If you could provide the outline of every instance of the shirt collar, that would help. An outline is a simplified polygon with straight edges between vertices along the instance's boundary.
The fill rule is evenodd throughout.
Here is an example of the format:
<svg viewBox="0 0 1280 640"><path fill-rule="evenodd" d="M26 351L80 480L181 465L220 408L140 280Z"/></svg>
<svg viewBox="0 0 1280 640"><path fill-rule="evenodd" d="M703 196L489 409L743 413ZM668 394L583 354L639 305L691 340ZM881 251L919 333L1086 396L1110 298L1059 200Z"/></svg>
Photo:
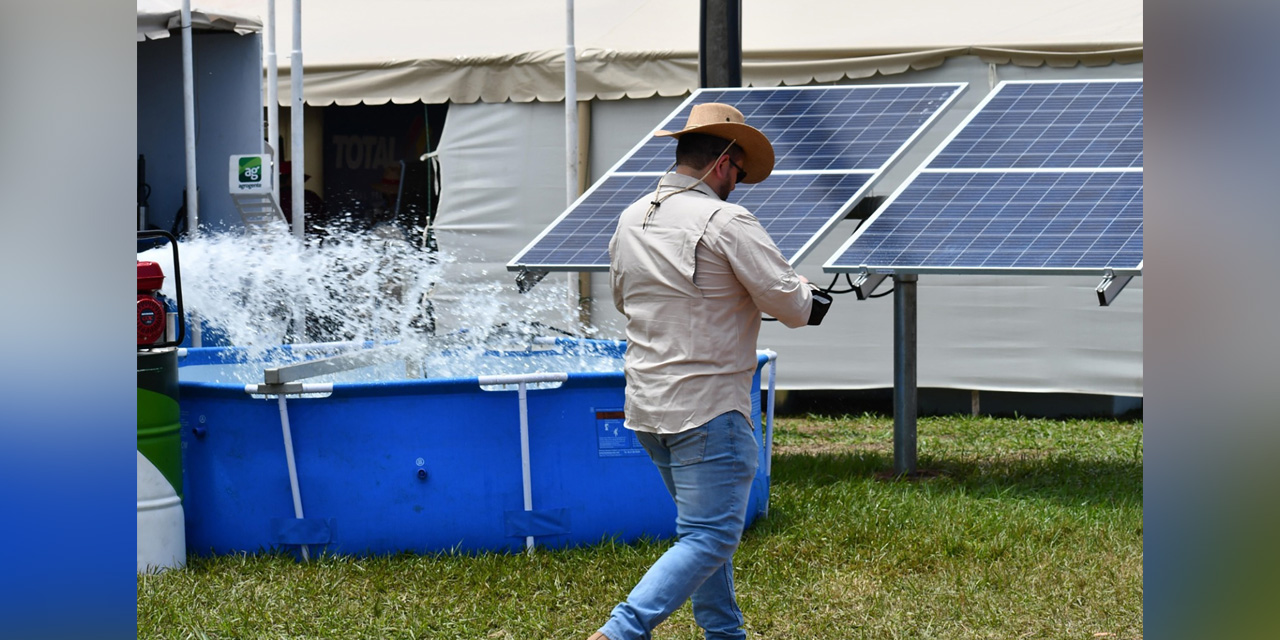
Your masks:
<svg viewBox="0 0 1280 640"><path fill-rule="evenodd" d="M674 172L668 172L661 177L658 184L658 188L661 195L666 193L670 190L675 190L688 188L719 200L719 197L709 185L697 178Z"/></svg>

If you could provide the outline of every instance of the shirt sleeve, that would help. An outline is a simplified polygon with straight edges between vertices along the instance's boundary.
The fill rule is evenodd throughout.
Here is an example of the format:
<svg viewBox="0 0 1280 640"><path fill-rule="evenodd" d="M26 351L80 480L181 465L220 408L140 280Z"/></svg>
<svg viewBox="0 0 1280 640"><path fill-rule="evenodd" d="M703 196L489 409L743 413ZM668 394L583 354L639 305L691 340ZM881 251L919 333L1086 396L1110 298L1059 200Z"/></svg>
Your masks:
<svg viewBox="0 0 1280 640"><path fill-rule="evenodd" d="M761 311L776 318L788 327L796 328L807 324L812 304L810 289L801 281L799 276L785 260L775 243L755 217L744 211L732 217L725 226L720 236L725 254L736 275Z"/></svg>

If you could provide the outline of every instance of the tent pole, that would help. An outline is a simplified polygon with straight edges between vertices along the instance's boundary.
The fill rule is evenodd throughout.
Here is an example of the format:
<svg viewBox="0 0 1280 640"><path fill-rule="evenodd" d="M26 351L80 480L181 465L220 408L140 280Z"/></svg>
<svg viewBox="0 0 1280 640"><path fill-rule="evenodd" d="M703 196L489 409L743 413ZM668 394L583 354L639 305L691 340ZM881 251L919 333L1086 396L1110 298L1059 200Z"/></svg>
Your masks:
<svg viewBox="0 0 1280 640"><path fill-rule="evenodd" d="M304 236L305 206L304 191L305 187L304 140L303 66L301 24L301 0L293 0L293 26L290 76L291 80L291 140L290 159L292 168L291 175L291 194L292 226L293 234L301 240Z"/></svg>
<svg viewBox="0 0 1280 640"><path fill-rule="evenodd" d="M194 105L194 85L192 28L190 0L183 0L181 11L182 54L183 76L183 106L185 145L187 230L189 234L194 235L198 232L198 199L196 165L196 151Z"/></svg>
<svg viewBox="0 0 1280 640"><path fill-rule="evenodd" d="M272 189L273 201L278 204L280 200L279 175L279 162L282 156L279 148L278 75L275 17L276 12L275 0L268 0L266 23L266 57L267 75L266 80L267 132L267 141L272 157Z"/></svg>
<svg viewBox="0 0 1280 640"><path fill-rule="evenodd" d="M576 200L578 193L578 117L577 102L574 0L566 0L565 88L566 152L565 156L566 176L566 206L570 205ZM578 309L580 305L579 301L578 278L575 273L569 272L566 284L571 308Z"/></svg>
<svg viewBox="0 0 1280 640"><path fill-rule="evenodd" d="M578 185L578 119L576 73L576 59L574 19L574 0L566 0L565 87L566 154L566 205L572 204L579 194Z"/></svg>
<svg viewBox="0 0 1280 640"><path fill-rule="evenodd" d="M576 195L583 194L589 185L589 158L591 123L591 101L580 101L578 105L578 152L576 161L578 170L578 183L576 187ZM578 321L584 331L592 325L592 309L591 272L578 272L577 289Z"/></svg>

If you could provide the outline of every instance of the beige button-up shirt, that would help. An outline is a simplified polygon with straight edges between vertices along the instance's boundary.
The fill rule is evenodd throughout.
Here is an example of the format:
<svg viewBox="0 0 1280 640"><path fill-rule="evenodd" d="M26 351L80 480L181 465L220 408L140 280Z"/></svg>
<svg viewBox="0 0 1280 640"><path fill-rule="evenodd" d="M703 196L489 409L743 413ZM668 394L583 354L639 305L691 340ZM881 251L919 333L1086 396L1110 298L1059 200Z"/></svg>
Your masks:
<svg viewBox="0 0 1280 640"><path fill-rule="evenodd" d="M749 418L751 382L757 361L756 350L762 310L792 328L807 324L812 302L810 290L788 264L758 220L742 206L722 201L710 187L695 178L671 172L662 178L657 194L660 198L684 188L690 189L665 198L645 221L655 194L649 194L623 211L609 246L611 285L615 306L627 317L625 367L626 387L625 426L636 431L674 433L697 427L728 411L738 411Z"/></svg>

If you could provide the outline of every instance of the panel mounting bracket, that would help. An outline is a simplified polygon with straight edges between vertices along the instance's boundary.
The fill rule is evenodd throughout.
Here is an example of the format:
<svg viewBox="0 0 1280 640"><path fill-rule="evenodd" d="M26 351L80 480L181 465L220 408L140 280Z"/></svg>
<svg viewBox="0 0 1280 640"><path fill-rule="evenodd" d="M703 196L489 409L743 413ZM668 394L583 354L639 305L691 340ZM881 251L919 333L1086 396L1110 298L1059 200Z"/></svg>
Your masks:
<svg viewBox="0 0 1280 640"><path fill-rule="evenodd" d="M1104 278L1096 289L1099 302L1101 306L1109 306L1116 297L1132 279L1133 275L1116 277L1112 269L1109 268L1104 270Z"/></svg>
<svg viewBox="0 0 1280 640"><path fill-rule="evenodd" d="M852 286L858 300L866 300L883 281L890 276L887 274L869 273L864 266L857 278L853 281Z"/></svg>
<svg viewBox="0 0 1280 640"><path fill-rule="evenodd" d="M517 289L521 294L526 293L539 283L548 273L547 271L535 270L521 269L516 278Z"/></svg>

